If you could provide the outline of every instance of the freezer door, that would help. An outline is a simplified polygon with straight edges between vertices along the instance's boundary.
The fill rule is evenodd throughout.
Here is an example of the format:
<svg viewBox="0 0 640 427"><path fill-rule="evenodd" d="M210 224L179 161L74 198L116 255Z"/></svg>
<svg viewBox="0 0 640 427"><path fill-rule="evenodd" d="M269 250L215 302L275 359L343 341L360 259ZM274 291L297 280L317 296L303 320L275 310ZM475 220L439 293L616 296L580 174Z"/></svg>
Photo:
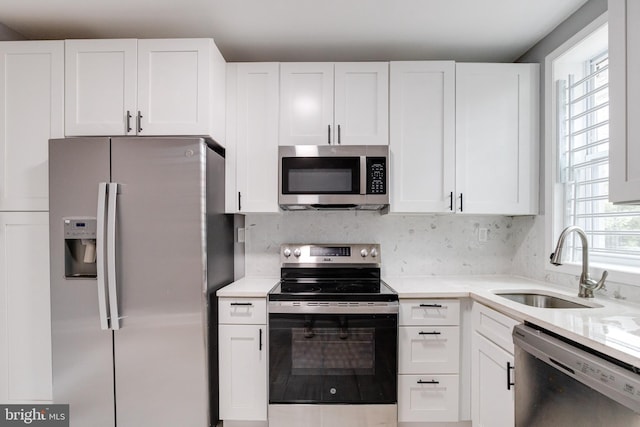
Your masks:
<svg viewBox="0 0 640 427"><path fill-rule="evenodd" d="M81 276L65 279L65 251L70 250L64 238L64 219L73 218L96 219L99 183L109 181L110 173L109 158L110 158L109 138L75 138L50 140L49 147L50 221L50 246L53 393L54 403L70 403L70 426L75 427L111 427L115 426L112 333L109 329L103 331L99 311L98 280ZM81 256L71 260L82 274L92 261L90 252L86 260ZM86 241L77 240L75 249L86 250Z"/></svg>
<svg viewBox="0 0 640 427"><path fill-rule="evenodd" d="M208 400L206 343L205 222L205 169L206 147L203 140L196 138L119 138L112 140L112 181L118 184L116 219L116 263L118 308L120 315L119 330L114 332L117 420L118 427L208 426Z"/></svg>

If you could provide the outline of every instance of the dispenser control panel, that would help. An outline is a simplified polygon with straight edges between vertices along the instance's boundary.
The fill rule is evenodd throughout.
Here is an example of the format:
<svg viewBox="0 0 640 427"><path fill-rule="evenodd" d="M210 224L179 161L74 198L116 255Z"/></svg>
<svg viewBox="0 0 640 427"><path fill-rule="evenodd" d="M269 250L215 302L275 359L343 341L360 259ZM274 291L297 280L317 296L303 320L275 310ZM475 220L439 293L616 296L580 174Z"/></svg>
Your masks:
<svg viewBox="0 0 640 427"><path fill-rule="evenodd" d="M96 218L64 218L64 235L65 239L96 239Z"/></svg>

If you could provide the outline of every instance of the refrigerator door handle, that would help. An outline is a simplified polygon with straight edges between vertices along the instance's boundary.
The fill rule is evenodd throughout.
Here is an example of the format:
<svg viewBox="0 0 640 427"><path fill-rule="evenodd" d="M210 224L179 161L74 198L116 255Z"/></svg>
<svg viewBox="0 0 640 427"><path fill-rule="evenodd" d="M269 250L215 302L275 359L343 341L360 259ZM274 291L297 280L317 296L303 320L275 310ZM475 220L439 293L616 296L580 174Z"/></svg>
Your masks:
<svg viewBox="0 0 640 427"><path fill-rule="evenodd" d="M108 183L108 192L109 196L108 203L107 228L107 267L109 295L109 302L111 317L111 327L114 331L120 329L120 320L118 306L117 284L116 265L116 226L117 204L118 183Z"/></svg>
<svg viewBox="0 0 640 427"><path fill-rule="evenodd" d="M107 305L107 292L105 270L105 233L105 227L107 184L106 182L100 182L98 190L98 195L96 231L96 251L97 273L98 301L100 324L101 330L107 330L110 328L109 323L109 311Z"/></svg>

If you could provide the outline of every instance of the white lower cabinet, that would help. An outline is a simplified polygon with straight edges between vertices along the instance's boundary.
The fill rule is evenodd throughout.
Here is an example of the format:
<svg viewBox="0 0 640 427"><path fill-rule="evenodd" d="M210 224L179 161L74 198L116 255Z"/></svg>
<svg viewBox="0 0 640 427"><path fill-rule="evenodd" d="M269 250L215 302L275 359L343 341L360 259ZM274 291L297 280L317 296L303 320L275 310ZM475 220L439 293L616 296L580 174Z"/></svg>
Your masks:
<svg viewBox="0 0 640 427"><path fill-rule="evenodd" d="M402 423L413 422L427 423L438 422L459 422L460 382L460 333L459 300L430 300L407 299L400 301L399 334L398 422Z"/></svg>
<svg viewBox="0 0 640 427"><path fill-rule="evenodd" d="M398 412L399 422L436 422L457 421L459 410L459 375L400 375L398 385L399 414Z"/></svg>
<svg viewBox="0 0 640 427"><path fill-rule="evenodd" d="M49 275L48 212L0 212L0 320L0 392L0 403L46 403L52 400L51 334Z"/></svg>
<svg viewBox="0 0 640 427"><path fill-rule="evenodd" d="M514 348L511 338L511 330L519 322L475 302L471 313L474 325L472 340L472 417L474 427L513 427L515 422L514 387Z"/></svg>
<svg viewBox="0 0 640 427"><path fill-rule="evenodd" d="M219 366L220 416L225 426L244 425L238 422L267 421L267 348L265 299L241 298L220 298L219 304L220 314L219 337Z"/></svg>

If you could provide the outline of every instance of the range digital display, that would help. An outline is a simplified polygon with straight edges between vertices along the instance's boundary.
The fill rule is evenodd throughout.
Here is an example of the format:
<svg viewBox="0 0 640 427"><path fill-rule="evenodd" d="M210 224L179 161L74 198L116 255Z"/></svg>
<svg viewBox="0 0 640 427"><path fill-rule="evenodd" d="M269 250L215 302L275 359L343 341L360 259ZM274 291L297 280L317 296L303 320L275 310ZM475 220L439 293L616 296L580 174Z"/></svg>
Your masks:
<svg viewBox="0 0 640 427"><path fill-rule="evenodd" d="M327 247L323 246L323 247L312 246L310 249L310 255L320 257L351 257L351 247Z"/></svg>

